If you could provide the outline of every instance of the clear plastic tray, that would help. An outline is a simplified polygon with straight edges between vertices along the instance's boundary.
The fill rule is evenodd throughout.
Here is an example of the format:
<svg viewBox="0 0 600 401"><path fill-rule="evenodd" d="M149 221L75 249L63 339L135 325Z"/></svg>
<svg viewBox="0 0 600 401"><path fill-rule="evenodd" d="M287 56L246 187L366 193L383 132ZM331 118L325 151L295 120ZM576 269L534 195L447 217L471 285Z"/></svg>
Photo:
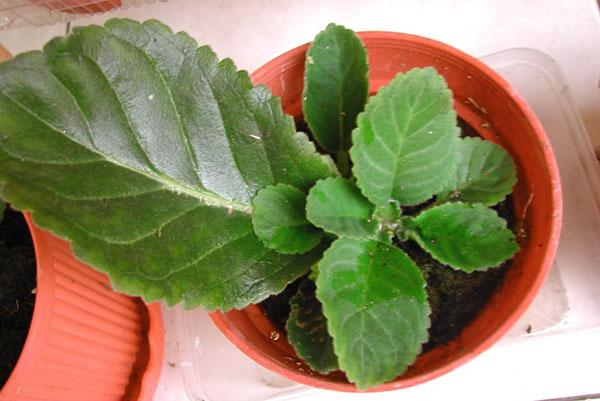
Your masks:
<svg viewBox="0 0 600 401"><path fill-rule="evenodd" d="M600 172L587 135L578 112L574 106L564 75L555 61L543 53L530 49L514 49L483 57L482 60L503 75L521 94L535 111L551 140L558 162L562 178L564 202L564 219L562 237L555 264L543 288L528 311L501 343L507 348L526 341L538 341L550 335L600 326L600 220ZM320 399L318 391L295 384L260 367L230 343L214 326L202 309L187 311L177 308L174 312L178 331L178 361L189 399L196 401L242 401L287 400L303 398Z"/></svg>
<svg viewBox="0 0 600 401"><path fill-rule="evenodd" d="M35 26L40 26L58 23L63 23L94 14L110 11L117 8L126 9L154 3L158 0L80 0L76 1L70 0L2 0L0 3L0 29L7 29L30 25ZM77 13L68 12L76 6L84 12Z"/></svg>

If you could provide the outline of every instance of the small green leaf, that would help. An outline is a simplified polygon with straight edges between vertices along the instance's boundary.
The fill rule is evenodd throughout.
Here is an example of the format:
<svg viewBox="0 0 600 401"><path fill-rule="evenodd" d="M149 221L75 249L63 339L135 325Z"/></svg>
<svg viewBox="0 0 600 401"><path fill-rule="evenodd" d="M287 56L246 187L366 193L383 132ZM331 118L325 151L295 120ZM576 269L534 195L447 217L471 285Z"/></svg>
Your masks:
<svg viewBox="0 0 600 401"><path fill-rule="evenodd" d="M268 247L284 254L301 254L313 249L320 241L322 237L322 231L311 225L305 216L306 202L306 196L303 192L292 186L284 184L273 185L260 190L253 200L253 207L252 222L255 233Z"/></svg>
<svg viewBox="0 0 600 401"><path fill-rule="evenodd" d="M455 171L451 179L442 190L437 198L441 200L448 199L462 201L468 203L481 203L487 206L492 206L502 201L511 191L516 182L516 168L513 159L501 146L485 140L467 137L460 141L459 150L460 158Z"/></svg>
<svg viewBox="0 0 600 401"><path fill-rule="evenodd" d="M377 206L383 206L396 199L402 205L416 205L429 199L441 189L450 178L458 158L456 153L459 131L456 125L456 114L453 109L452 95L443 78L432 68L416 68L404 74L398 74L392 81L369 100L365 110L358 118L358 126L353 133L353 146L350 151L351 157L354 164L353 172L357 180L357 184L365 196Z"/></svg>
<svg viewBox="0 0 600 401"><path fill-rule="evenodd" d="M417 216L404 218L404 225L408 235L416 241L434 258L443 263L467 272L482 270L496 266L514 255L519 249L512 231L508 230L506 221L497 215L495 211L478 204L473 205L456 202L434 207L424 211Z"/></svg>
<svg viewBox="0 0 600 401"><path fill-rule="evenodd" d="M329 178L318 182L310 191L307 200L307 218L313 224L339 236L361 239L375 238L379 222L371 218L374 207L361 193L354 183L348 180L340 178Z"/></svg>
<svg viewBox="0 0 600 401"><path fill-rule="evenodd" d="M368 241L340 238L326 251L319 265L319 274L317 280L317 298L321 301L340 367L351 381L360 389L372 387L393 379L404 372L415 360L421 349L421 344L428 339L429 317L430 311L425 288L426 283L419 269L403 251L393 246L372 240Z"/></svg>
<svg viewBox="0 0 600 401"><path fill-rule="evenodd" d="M333 349L333 340L327 330L327 323L322 311L322 305L316 297L315 292L316 287L313 281L309 279L303 282L298 289L297 293L290 299L290 313L287 321L286 328L289 342L294 348L296 352L312 369L321 373L325 374L339 369L336 356Z"/></svg>
<svg viewBox="0 0 600 401"><path fill-rule="evenodd" d="M363 110L368 94L368 68L365 48L361 41L354 32L339 25L329 24L326 29L318 34L311 45L307 53L305 76L305 84L303 98L303 110L305 118L314 136L320 145L329 152L347 151L351 144L351 133L356 125L356 116Z"/></svg>
<svg viewBox="0 0 600 401"><path fill-rule="evenodd" d="M392 201L387 204L381 206L377 206L374 212L374 217L382 221L388 221L390 222L399 220L402 214L401 207L397 201Z"/></svg>

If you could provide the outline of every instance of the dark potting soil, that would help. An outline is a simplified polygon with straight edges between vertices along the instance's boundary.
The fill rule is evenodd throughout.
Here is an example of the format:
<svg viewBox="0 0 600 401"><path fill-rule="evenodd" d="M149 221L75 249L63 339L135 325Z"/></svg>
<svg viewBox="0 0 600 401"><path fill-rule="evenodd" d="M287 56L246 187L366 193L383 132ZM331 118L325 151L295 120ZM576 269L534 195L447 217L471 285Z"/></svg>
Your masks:
<svg viewBox="0 0 600 401"><path fill-rule="evenodd" d="M32 316L35 299L36 277L36 267L34 251L28 228L22 214L11 210L7 208L0 223L0 389L4 385L11 373L18 359L27 336Z"/></svg>
<svg viewBox="0 0 600 401"><path fill-rule="evenodd" d="M308 276L304 276L289 284L284 290L284 291L278 294L270 296L259 304L263 311L275 326L281 331L285 332L285 327L290 311L289 299L294 295L295 295L300 285Z"/></svg>
<svg viewBox="0 0 600 401"><path fill-rule="evenodd" d="M445 344L460 334L461 330L473 320L502 282L511 263L510 259L500 267L490 269L484 272L465 273L454 269L435 260L412 241L402 243L398 242L395 244L405 251L416 263L421 269L427 284L427 290L431 311L431 326L429 332L429 340L423 347L424 352L437 346ZM285 325L290 311L288 299L294 295L304 276L291 284L281 293L268 298L260 304L265 314L280 331L285 332ZM512 197L508 196L504 201L494 207L500 216L506 219L510 228L514 230L515 222ZM477 132L463 121L459 119L459 126L462 132L462 136L477 136ZM426 203L413 208L403 208L403 214L414 215L429 204ZM298 131L306 132L310 137L310 131L304 120L296 123Z"/></svg>

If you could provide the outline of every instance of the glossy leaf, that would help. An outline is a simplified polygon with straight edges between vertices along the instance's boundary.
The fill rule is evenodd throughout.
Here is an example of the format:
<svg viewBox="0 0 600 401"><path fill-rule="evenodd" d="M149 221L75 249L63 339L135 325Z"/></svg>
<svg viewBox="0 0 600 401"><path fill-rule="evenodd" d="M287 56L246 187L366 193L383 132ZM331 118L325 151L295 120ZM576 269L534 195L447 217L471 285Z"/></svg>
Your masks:
<svg viewBox="0 0 600 401"><path fill-rule="evenodd" d="M253 200L253 209L252 220L254 231L259 238L264 242L266 246L280 253L289 254L297 254L306 252L318 245L322 237L322 231L310 224L306 217L306 196L303 192L292 186L284 184L273 185L260 190Z"/></svg>
<svg viewBox="0 0 600 401"><path fill-rule="evenodd" d="M321 301L340 367L351 381L360 389L370 388L393 379L404 372L415 360L421 349L421 344L428 339L429 315L430 311L425 290L425 281L419 269L403 251L395 247L372 240L359 240L340 238L326 251L320 263L317 281L317 298Z"/></svg>
<svg viewBox="0 0 600 401"><path fill-rule="evenodd" d="M454 268L470 272L496 266L514 255L519 249L512 231L508 229L506 221L493 210L478 204L473 205L456 202L434 207L426 210L415 217L408 217L404 219L404 225L408 234L412 238L435 259Z"/></svg>
<svg viewBox="0 0 600 401"><path fill-rule="evenodd" d="M487 206L492 206L502 201L510 193L516 182L516 169L513 158L500 146L484 139L466 137L459 142L459 161L451 179L446 185L438 199L449 199L461 201L468 203L481 203Z"/></svg>
<svg viewBox="0 0 600 401"><path fill-rule="evenodd" d="M78 28L69 37L52 40L42 52L25 53L0 65L0 182L4 183L1 196L19 209L32 211L35 222L72 241L76 256L109 275L116 289L152 300L165 299L170 305L181 301L188 307L201 304L210 309L241 308L280 291L291 281L306 273L319 257L319 251L299 257L284 256L264 247L252 231L250 198L262 187L283 182L307 191L316 180L336 174L329 163L317 154L306 137L295 132L292 119L282 113L280 102L265 87L253 87L247 74L236 70L231 60L219 61L209 47L196 48L196 43L184 33L173 34L167 27L153 20L143 23L118 19L108 21L105 26Z"/></svg>
<svg viewBox="0 0 600 401"><path fill-rule="evenodd" d="M317 35L307 52L303 101L303 108L304 116L315 138L322 147L330 152L347 151L351 144L351 133L356 125L356 117L364 108L368 93L368 68L365 48L361 41L354 32L339 25L329 24L326 29Z"/></svg>
<svg viewBox="0 0 600 401"><path fill-rule="evenodd" d="M352 170L357 180L357 184L365 196L377 206L385 206L391 201L397 201L402 205L415 205L426 201L443 188L450 178L457 161L456 149L458 141L459 130L456 125L456 114L453 109L452 95L443 78L432 68L416 68L406 73L398 75L369 100L364 113L358 116L358 126L353 133L353 146L350 152L354 166Z"/></svg>
<svg viewBox="0 0 600 401"><path fill-rule="evenodd" d="M361 239L375 238L377 232L378 224L372 217L374 207L361 193L354 183L348 180L340 178L330 178L318 182L310 191L307 199L306 214L309 221L313 224L339 236Z"/></svg>
<svg viewBox="0 0 600 401"><path fill-rule="evenodd" d="M327 330L327 323L322 311L322 305L316 297L315 292L316 287L312 280L306 280L300 286L297 292L290 300L290 313L287 321L286 328L288 339L298 355L314 370L324 374L338 370L337 358L333 349L333 341Z"/></svg>

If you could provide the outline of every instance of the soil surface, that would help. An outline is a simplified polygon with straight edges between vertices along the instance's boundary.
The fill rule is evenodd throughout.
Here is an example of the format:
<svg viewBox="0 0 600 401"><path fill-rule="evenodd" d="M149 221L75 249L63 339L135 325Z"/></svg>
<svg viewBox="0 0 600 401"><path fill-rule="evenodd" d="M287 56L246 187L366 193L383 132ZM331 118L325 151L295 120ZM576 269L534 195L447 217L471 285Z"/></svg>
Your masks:
<svg viewBox="0 0 600 401"><path fill-rule="evenodd" d="M35 299L36 277L36 267L34 251L28 228L22 214L7 208L0 223L0 389L4 385L11 373L18 359L27 336L32 316Z"/></svg>
<svg viewBox="0 0 600 401"><path fill-rule="evenodd" d="M428 297L432 312L430 316L431 322L429 341L422 347L424 352L437 346L445 344L460 334L461 330L473 320L502 282L511 263L511 259L501 266L484 272L465 273L442 264L432 258L413 241L408 241L403 243L396 242L416 263L421 269L427 283ZM306 278L302 277L290 285L280 294L271 296L260 304L264 312L277 328L285 332L285 325L289 311L288 299L295 294L300 282ZM512 196L508 196L503 202L494 207L500 216L506 219L508 223L508 227L514 230L515 224ZM477 136L477 132L460 119L458 124L462 131L462 136ZM416 207L403 207L403 214L408 215L416 214L428 205L431 201ZM298 131L306 132L310 135L310 131L304 121L298 121L296 125Z"/></svg>

